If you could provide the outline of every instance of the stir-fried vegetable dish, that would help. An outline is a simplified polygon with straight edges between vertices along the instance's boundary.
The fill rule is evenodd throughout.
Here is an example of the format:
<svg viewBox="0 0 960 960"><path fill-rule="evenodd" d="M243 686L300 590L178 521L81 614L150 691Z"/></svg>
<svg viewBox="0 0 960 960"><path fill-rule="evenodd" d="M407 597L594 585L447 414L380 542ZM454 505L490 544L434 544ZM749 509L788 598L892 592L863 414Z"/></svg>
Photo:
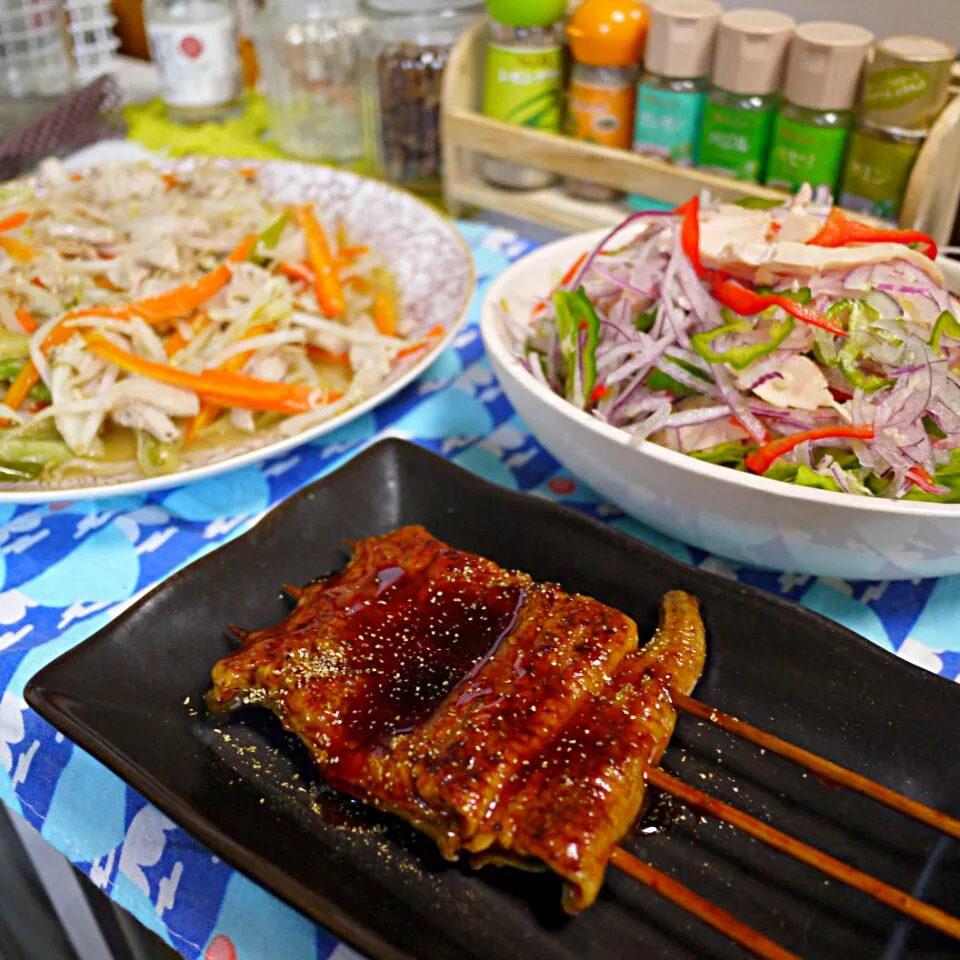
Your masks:
<svg viewBox="0 0 960 960"><path fill-rule="evenodd" d="M148 165L109 164L81 176L48 161L37 180L12 183L0 193L0 482L166 473L252 439L260 430L292 435L320 423L370 395L401 364L414 361L443 331L414 332L402 312L393 277L374 249L351 241L342 222L328 222L323 210L310 205L283 207L267 199L255 170L206 163L173 175Z"/></svg>
<svg viewBox="0 0 960 960"><path fill-rule="evenodd" d="M524 344L524 361L531 373L577 407L641 440L649 440L702 460L805 486L868 496L960 503L960 302L945 286L933 239L917 231L886 229L851 220L839 209L815 203L806 187L789 203L765 209L703 204L696 198L671 213L647 212L631 215L568 269L553 293L534 305Z"/></svg>

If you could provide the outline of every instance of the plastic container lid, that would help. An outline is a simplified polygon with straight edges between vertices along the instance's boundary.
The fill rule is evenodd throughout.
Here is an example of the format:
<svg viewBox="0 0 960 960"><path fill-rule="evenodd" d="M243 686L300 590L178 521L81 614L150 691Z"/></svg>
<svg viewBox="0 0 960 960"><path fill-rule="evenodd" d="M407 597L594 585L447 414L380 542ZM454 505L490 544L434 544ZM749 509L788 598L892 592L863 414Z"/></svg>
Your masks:
<svg viewBox="0 0 960 960"><path fill-rule="evenodd" d="M871 32L859 26L836 22L812 22L799 25L790 48L784 92L785 98L792 103L811 110L830 111L848 111L855 103L861 73L874 38Z"/></svg>
<svg viewBox="0 0 960 960"><path fill-rule="evenodd" d="M575 60L592 66L625 67L637 64L641 56L649 22L646 7L638 0L586 0L573 15L566 29L572 54Z"/></svg>
<svg viewBox="0 0 960 960"><path fill-rule="evenodd" d="M950 44L933 38L910 35L900 35L887 38L878 43L872 63L867 68L861 103L862 117L873 123L902 128L922 128L931 126L945 104L956 50Z"/></svg>
<svg viewBox="0 0 960 960"><path fill-rule="evenodd" d="M713 84L723 90L743 95L767 95L780 88L786 51L797 24L792 17L778 12L758 9L740 9L723 14L719 23L713 75Z"/></svg>
<svg viewBox="0 0 960 960"><path fill-rule="evenodd" d="M716 28L723 11L720 5L712 0L655 0L651 6L651 20L644 65L651 74L678 79L693 79L710 74Z"/></svg>
<svg viewBox="0 0 960 960"><path fill-rule="evenodd" d="M566 0L486 0L487 10L492 19L505 25L520 28L548 27L563 19L566 13Z"/></svg>

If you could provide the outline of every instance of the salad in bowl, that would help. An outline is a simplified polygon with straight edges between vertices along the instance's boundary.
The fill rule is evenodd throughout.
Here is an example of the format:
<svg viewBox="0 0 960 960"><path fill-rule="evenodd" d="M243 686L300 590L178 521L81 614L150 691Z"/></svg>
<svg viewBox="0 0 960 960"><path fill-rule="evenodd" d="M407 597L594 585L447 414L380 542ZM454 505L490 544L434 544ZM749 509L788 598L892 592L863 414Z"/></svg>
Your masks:
<svg viewBox="0 0 960 960"><path fill-rule="evenodd" d="M934 241L922 232L870 226L818 201L806 187L788 203L765 209L691 201L673 212L635 212L572 263L551 292L543 289L525 317L514 316L511 333L525 369L545 386L596 420L625 432L636 443L652 442L697 460L796 485L866 498L960 503L960 301L946 286Z"/></svg>

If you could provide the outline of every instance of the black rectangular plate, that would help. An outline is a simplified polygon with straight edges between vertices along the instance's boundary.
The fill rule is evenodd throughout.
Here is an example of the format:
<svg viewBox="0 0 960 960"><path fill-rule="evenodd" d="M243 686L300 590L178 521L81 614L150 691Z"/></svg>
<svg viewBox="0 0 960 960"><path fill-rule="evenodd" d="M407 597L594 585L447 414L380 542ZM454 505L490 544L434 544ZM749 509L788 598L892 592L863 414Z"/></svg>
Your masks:
<svg viewBox="0 0 960 960"><path fill-rule="evenodd" d="M302 583L343 566L344 542L417 522L445 541L614 605L637 619L642 637L652 633L662 593L680 587L701 597L708 634L708 666L697 696L949 813L960 814L960 687L911 667L829 620L741 584L680 564L626 535L543 500L502 490L407 442L387 439L283 503L251 531L171 577L99 633L40 672L26 690L29 704L217 853L320 923L374 957L432 960L583 960L590 957L686 960L743 957L737 947L613 869L595 906L577 919L562 916L555 878L492 867L479 873L441 861L428 841L404 825L316 792L302 748L264 711L250 709L218 722L200 710L211 666L232 647L222 630L227 623L255 629L279 621L287 609L277 590L282 582ZM632 837L628 847L805 958L945 960L959 956L956 943L903 922L898 915L725 827L666 807L655 810L667 827ZM955 912L960 911L960 857L956 844L859 796L829 786L704 724L684 718L665 757L666 769L867 871Z"/></svg>

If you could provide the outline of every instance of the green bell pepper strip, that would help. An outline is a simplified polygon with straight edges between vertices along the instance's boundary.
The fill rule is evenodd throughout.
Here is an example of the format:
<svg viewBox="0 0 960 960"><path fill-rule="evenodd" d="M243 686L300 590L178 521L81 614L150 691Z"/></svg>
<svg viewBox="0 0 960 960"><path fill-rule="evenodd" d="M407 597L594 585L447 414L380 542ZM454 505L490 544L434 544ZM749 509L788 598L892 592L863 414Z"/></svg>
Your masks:
<svg viewBox="0 0 960 960"><path fill-rule="evenodd" d="M833 305L828 312L828 316L838 316L842 310L846 312L846 323L849 334L838 354L837 364L847 381L854 387L871 393L890 385L894 382L892 378L866 372L860 367L860 361L864 354L867 346L864 334L869 331L873 322L879 318L877 311L862 300L843 300Z"/></svg>
<svg viewBox="0 0 960 960"><path fill-rule="evenodd" d="M943 357L943 352L940 346L940 341L943 336L960 341L960 324L954 314L948 311L943 311L935 323L928 343L937 355Z"/></svg>
<svg viewBox="0 0 960 960"><path fill-rule="evenodd" d="M738 442L726 442L711 448L690 453L690 457L709 463L731 467L743 470L745 457L755 448Z"/></svg>
<svg viewBox="0 0 960 960"><path fill-rule="evenodd" d="M661 392L668 392L676 396L685 396L696 395L696 391L676 380L658 367L654 367L644 380L644 386L651 390ZM665 358L706 383L714 383L713 379L701 370L692 364L679 358L666 354Z"/></svg>
<svg viewBox="0 0 960 960"><path fill-rule="evenodd" d="M638 314L633 323L635 329L641 332L649 332L652 328L656 320L657 314L657 308L656 307L644 313Z"/></svg>
<svg viewBox="0 0 960 960"><path fill-rule="evenodd" d="M12 382L27 362L27 358L9 358L0 360L0 382ZM44 403L52 403L52 397L46 384L41 381L32 386L27 396L33 400Z"/></svg>
<svg viewBox="0 0 960 960"><path fill-rule="evenodd" d="M582 286L575 291L556 290L552 298L556 312L561 351L567 363L567 398L572 400L572 390L579 352L579 333L584 330L586 337L581 359L583 374L582 391L584 408L591 402L596 382L597 363L596 352L599 340L600 321L597 313Z"/></svg>
<svg viewBox="0 0 960 960"><path fill-rule="evenodd" d="M136 431L137 445L137 460L145 475L152 476L170 473L179 467L181 456L181 443L165 443L156 439L149 431Z"/></svg>
<svg viewBox="0 0 960 960"><path fill-rule="evenodd" d="M10 461L0 460L0 482L18 482L36 479L44 469L42 465L30 462Z"/></svg>
<svg viewBox="0 0 960 960"><path fill-rule="evenodd" d="M711 344L724 335L748 331L753 327L748 320L739 319L712 329L694 334L691 338L691 347L707 362L715 364L728 364L736 370L744 370L758 360L773 353L786 339L794 329L794 319L788 315L780 319L775 320L770 328L770 340L744 345L736 345L725 351L716 351Z"/></svg>
<svg viewBox="0 0 960 960"><path fill-rule="evenodd" d="M279 241L286 226L290 218L290 214L285 210L270 224L259 234L259 242L263 244L267 249L274 249Z"/></svg>

